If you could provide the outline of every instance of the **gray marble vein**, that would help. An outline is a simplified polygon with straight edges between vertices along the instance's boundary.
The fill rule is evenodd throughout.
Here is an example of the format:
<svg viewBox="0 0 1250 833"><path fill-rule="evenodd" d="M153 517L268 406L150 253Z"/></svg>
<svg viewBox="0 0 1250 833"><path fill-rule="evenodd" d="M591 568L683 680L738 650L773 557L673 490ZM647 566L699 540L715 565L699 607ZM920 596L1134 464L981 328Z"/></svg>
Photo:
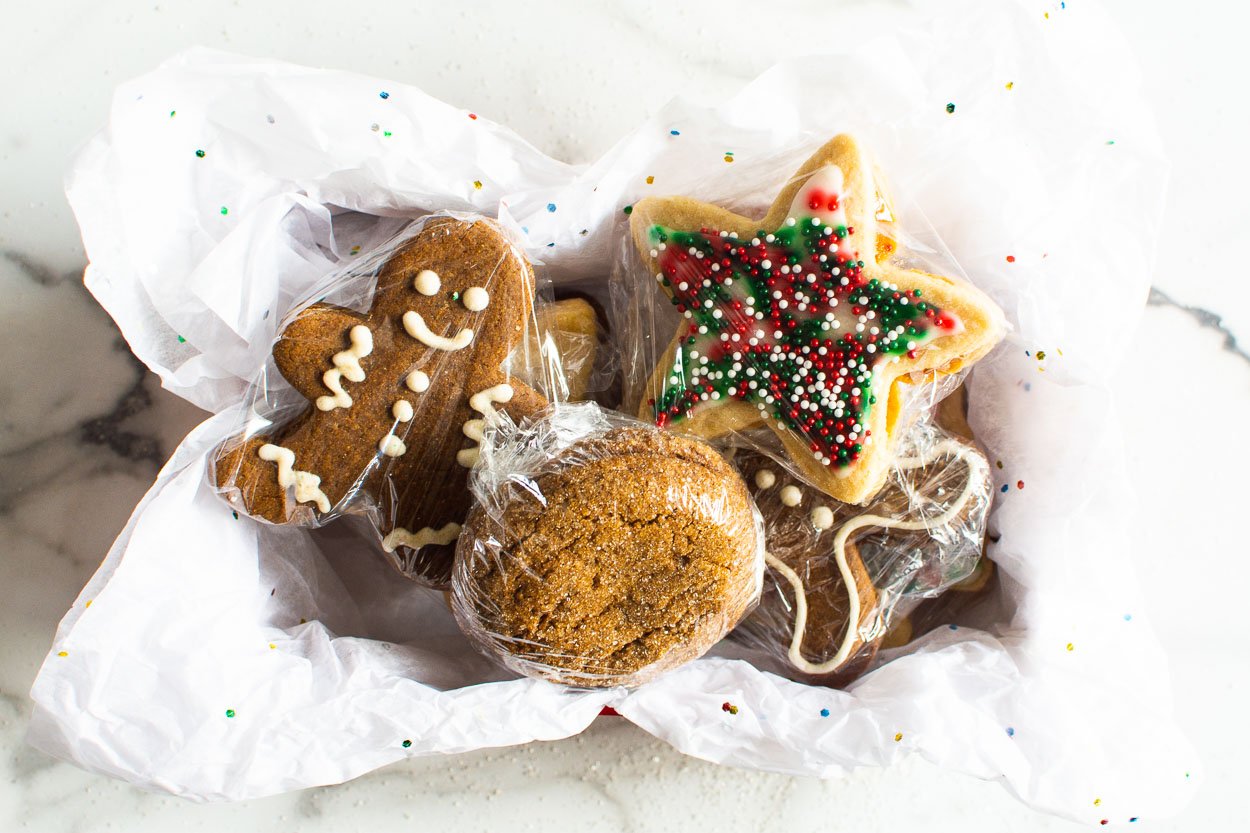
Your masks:
<svg viewBox="0 0 1250 833"><path fill-rule="evenodd" d="M1245 347L1241 346L1231 329L1225 324L1223 316L1202 307L1185 304L1176 300L1157 287L1152 286L1147 303L1151 306L1172 307L1189 315L1200 327L1215 331L1223 337L1223 350L1236 356L1250 364L1250 354Z"/></svg>

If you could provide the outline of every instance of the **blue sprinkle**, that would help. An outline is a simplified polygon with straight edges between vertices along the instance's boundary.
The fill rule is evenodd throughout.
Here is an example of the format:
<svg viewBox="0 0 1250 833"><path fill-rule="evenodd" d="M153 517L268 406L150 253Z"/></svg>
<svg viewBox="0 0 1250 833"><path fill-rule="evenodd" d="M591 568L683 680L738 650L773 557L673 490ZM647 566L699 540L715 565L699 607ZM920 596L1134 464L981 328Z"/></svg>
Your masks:
<svg viewBox="0 0 1250 833"><path fill-rule="evenodd" d="M1027 393L1031 391L1031 383L1025 383L1024 385L1024 389Z"/></svg>
<svg viewBox="0 0 1250 833"><path fill-rule="evenodd" d="M548 212L554 213L556 210L556 204L552 203L548 203L546 207Z"/></svg>
<svg viewBox="0 0 1250 833"><path fill-rule="evenodd" d="M383 91L382 90L379 94L380 98L384 100L389 98L389 92Z"/></svg>
<svg viewBox="0 0 1250 833"><path fill-rule="evenodd" d="M1134 816L1135 817L1130 817L1129 821L1130 823L1134 823L1138 821L1138 817Z"/></svg>
<svg viewBox="0 0 1250 833"><path fill-rule="evenodd" d="M547 245L547 247L551 248L555 246L555 243L553 242L549 242Z"/></svg>
<svg viewBox="0 0 1250 833"><path fill-rule="evenodd" d="M1007 727L1006 732L1009 737L1014 737L1015 731L1013 727Z"/></svg>
<svg viewBox="0 0 1250 833"><path fill-rule="evenodd" d="M958 630L958 625L956 624L951 624L948 626L951 631L954 631Z"/></svg>
<svg viewBox="0 0 1250 833"><path fill-rule="evenodd" d="M1124 614L1123 619L1127 622L1132 620L1132 615L1130 614Z"/></svg>
<svg viewBox="0 0 1250 833"><path fill-rule="evenodd" d="M827 717L831 714L828 708L822 708L820 711L820 717Z"/></svg>
<svg viewBox="0 0 1250 833"><path fill-rule="evenodd" d="M1031 357L1031 352L1026 350L1025 353L1026 357Z"/></svg>
<svg viewBox="0 0 1250 833"><path fill-rule="evenodd" d="M1009 488L1007 484L1004 484L1001 488L1001 492L1003 493L1007 493Z"/></svg>
<svg viewBox="0 0 1250 833"><path fill-rule="evenodd" d="M527 234L528 236L529 232L529 231L528 227L524 226L522 228L523 233Z"/></svg>
<svg viewBox="0 0 1250 833"><path fill-rule="evenodd" d="M680 135L680 131L676 130L677 129L674 129L670 130L670 135L676 136Z"/></svg>

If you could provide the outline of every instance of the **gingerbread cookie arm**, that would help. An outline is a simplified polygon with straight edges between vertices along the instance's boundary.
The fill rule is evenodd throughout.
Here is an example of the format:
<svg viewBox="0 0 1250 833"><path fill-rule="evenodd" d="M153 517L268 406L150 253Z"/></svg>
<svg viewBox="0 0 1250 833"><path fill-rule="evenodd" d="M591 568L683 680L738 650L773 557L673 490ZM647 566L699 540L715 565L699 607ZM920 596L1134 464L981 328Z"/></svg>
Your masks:
<svg viewBox="0 0 1250 833"><path fill-rule="evenodd" d="M322 397L350 396L344 388L344 382L362 381L364 377L362 359L372 352L372 332L367 338L361 330L353 333L354 327L366 325L364 317L354 312L326 304L314 304L299 313L286 325L273 348L273 357L280 373L305 398L314 403Z"/></svg>

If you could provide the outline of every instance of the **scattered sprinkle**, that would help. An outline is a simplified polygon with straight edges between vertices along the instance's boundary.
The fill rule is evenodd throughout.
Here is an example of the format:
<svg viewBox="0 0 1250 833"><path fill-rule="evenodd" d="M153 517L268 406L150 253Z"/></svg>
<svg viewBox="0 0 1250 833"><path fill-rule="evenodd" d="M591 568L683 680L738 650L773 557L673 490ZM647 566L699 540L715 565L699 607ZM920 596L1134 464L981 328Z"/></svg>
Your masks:
<svg viewBox="0 0 1250 833"><path fill-rule="evenodd" d="M1003 493L1007 493L1009 489L1008 485L1007 484L1003 484L1000 490Z"/></svg>
<svg viewBox="0 0 1250 833"><path fill-rule="evenodd" d="M380 130L380 126L378 123L375 123L371 124L370 128L372 132L377 132Z"/></svg>
<svg viewBox="0 0 1250 833"><path fill-rule="evenodd" d="M406 749L412 747L412 740L406 739L401 743L402 747Z"/></svg>
<svg viewBox="0 0 1250 833"><path fill-rule="evenodd" d="M1003 469L1003 464L1001 460L996 460L996 466L999 470Z"/></svg>
<svg viewBox="0 0 1250 833"><path fill-rule="evenodd" d="M633 209L633 205L628 205L623 208L623 212L626 216L632 214Z"/></svg>
<svg viewBox="0 0 1250 833"><path fill-rule="evenodd" d="M739 710L737 706L727 701L722 704L722 710L731 714L732 715L736 715Z"/></svg>
<svg viewBox="0 0 1250 833"><path fill-rule="evenodd" d="M478 117L476 113L468 113L468 117L472 120L477 120Z"/></svg>
<svg viewBox="0 0 1250 833"><path fill-rule="evenodd" d="M900 742L903 738L903 734L902 732L898 732L894 737L895 742Z"/></svg>
<svg viewBox="0 0 1250 833"><path fill-rule="evenodd" d="M1024 481L1022 480L1018 480L1016 484L1018 490L1022 490L1024 487Z"/></svg>
<svg viewBox="0 0 1250 833"><path fill-rule="evenodd" d="M352 246L350 250L350 255L356 255L361 251L361 246L358 244Z"/></svg>
<svg viewBox="0 0 1250 833"><path fill-rule="evenodd" d="M273 643L268 643L268 645L269 649L274 650L276 649L276 645Z"/></svg>
<svg viewBox="0 0 1250 833"><path fill-rule="evenodd" d="M68 656L68 652L63 650L57 653L58 658L59 657L66 657Z"/></svg>
<svg viewBox="0 0 1250 833"><path fill-rule="evenodd" d="M384 100L388 99L390 96L389 92L385 91L382 91L379 93L379 97Z"/></svg>
<svg viewBox="0 0 1250 833"><path fill-rule="evenodd" d="M85 608L89 608L94 600L87 600L84 605Z"/></svg>
<svg viewBox="0 0 1250 833"><path fill-rule="evenodd" d="M171 119L172 118L176 116L176 110L171 110L169 115Z"/></svg>
<svg viewBox="0 0 1250 833"><path fill-rule="evenodd" d="M1134 816L1135 817L1131 817L1127 820L1131 823L1134 823L1138 821L1138 817Z"/></svg>
<svg viewBox="0 0 1250 833"><path fill-rule="evenodd" d="M266 119L269 124L273 124L275 123L275 119L273 115L271 114L267 114Z"/></svg>
<svg viewBox="0 0 1250 833"><path fill-rule="evenodd" d="M734 155L732 151L726 151L723 158L726 163L732 163L734 160Z"/></svg>
<svg viewBox="0 0 1250 833"><path fill-rule="evenodd" d="M582 237L588 235L588 229L583 228L579 233Z"/></svg>
<svg viewBox="0 0 1250 833"><path fill-rule="evenodd" d="M1015 732L1014 727L1007 727L1006 732L1009 737L1014 737Z"/></svg>
<svg viewBox="0 0 1250 833"><path fill-rule="evenodd" d="M1066 649L1069 653L1070 652L1074 651L1074 644L1070 642L1066 644Z"/></svg>
<svg viewBox="0 0 1250 833"><path fill-rule="evenodd" d="M202 149L197 149L195 152L195 156L198 158L203 158L206 156L206 152Z"/></svg>
<svg viewBox="0 0 1250 833"><path fill-rule="evenodd" d="M1005 260L1009 263L1014 263L1016 259L1014 255L1007 255Z"/></svg>
<svg viewBox="0 0 1250 833"><path fill-rule="evenodd" d="M557 209L556 203L548 203L546 208L549 213L554 213Z"/></svg>
<svg viewBox="0 0 1250 833"><path fill-rule="evenodd" d="M652 175L648 175L645 180L646 184L650 185L654 183L654 181L655 177Z"/></svg>
<svg viewBox="0 0 1250 833"><path fill-rule="evenodd" d="M473 185L476 190L481 190L484 184L479 180L474 180Z"/></svg>
<svg viewBox="0 0 1250 833"><path fill-rule="evenodd" d="M953 103L948 103L945 108L945 109L948 114L953 114L956 109L956 105Z"/></svg>
<svg viewBox="0 0 1250 833"><path fill-rule="evenodd" d="M186 343L186 339L182 336L178 335L176 336L178 343Z"/></svg>
<svg viewBox="0 0 1250 833"><path fill-rule="evenodd" d="M307 623L307 619L302 617L301 617L299 621L299 624L305 624Z"/></svg>
<svg viewBox="0 0 1250 833"><path fill-rule="evenodd" d="M1125 613L1123 617L1124 621L1128 622L1132 620L1132 614Z"/></svg>
<svg viewBox="0 0 1250 833"><path fill-rule="evenodd" d="M547 245L548 248L553 248L555 247L555 243L553 242L549 242Z"/></svg>
<svg viewBox="0 0 1250 833"><path fill-rule="evenodd" d="M237 510L232 510L232 513L233 519L238 520L239 516Z"/></svg>
<svg viewBox="0 0 1250 833"><path fill-rule="evenodd" d="M228 215L229 211L228 207L226 206L221 206L220 210L220 214L224 216Z"/></svg>
<svg viewBox="0 0 1250 833"><path fill-rule="evenodd" d="M948 625L949 630L953 631L957 631L958 629L958 625L953 623Z"/></svg>
<svg viewBox="0 0 1250 833"><path fill-rule="evenodd" d="M1104 825L1104 826L1109 824L1109 820L1107 819L1104 819L1100 820L1100 825Z"/></svg>
<svg viewBox="0 0 1250 833"><path fill-rule="evenodd" d="M1109 146L1115 144L1115 140L1107 140L1105 144Z"/></svg>
<svg viewBox="0 0 1250 833"><path fill-rule="evenodd" d="M1013 89L1014 85L1014 81L1010 81L1006 83L1006 89L1010 91L1011 90Z"/></svg>
<svg viewBox="0 0 1250 833"><path fill-rule="evenodd" d="M386 137L390 137L393 135L391 131L387 130L388 131L383 131L383 136Z"/></svg>
<svg viewBox="0 0 1250 833"><path fill-rule="evenodd" d="M1037 360L1042 361L1046 359L1046 354L1044 350L1039 350L1036 354Z"/></svg>
<svg viewBox="0 0 1250 833"><path fill-rule="evenodd" d="M233 718L237 715L234 709L227 709L225 712L225 716L228 718Z"/></svg>
<svg viewBox="0 0 1250 833"><path fill-rule="evenodd" d="M680 135L680 131L675 129L672 129L668 132L673 136L678 136Z"/></svg>
<svg viewBox="0 0 1250 833"><path fill-rule="evenodd" d="M1095 798L1093 802L1094 806L1100 806L1102 802L1101 803L1101 798Z"/></svg>
<svg viewBox="0 0 1250 833"><path fill-rule="evenodd" d="M827 718L830 714L829 708L822 708L819 713L822 718Z"/></svg>
<svg viewBox="0 0 1250 833"><path fill-rule="evenodd" d="M1026 392L1030 392L1031 390L1031 383L1024 383L1023 387Z"/></svg>

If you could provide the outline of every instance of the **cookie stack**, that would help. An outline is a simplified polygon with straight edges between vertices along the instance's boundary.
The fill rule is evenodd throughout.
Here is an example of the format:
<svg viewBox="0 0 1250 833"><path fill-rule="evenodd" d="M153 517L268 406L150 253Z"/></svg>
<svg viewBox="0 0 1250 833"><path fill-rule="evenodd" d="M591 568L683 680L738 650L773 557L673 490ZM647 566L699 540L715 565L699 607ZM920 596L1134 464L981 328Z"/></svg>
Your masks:
<svg viewBox="0 0 1250 833"><path fill-rule="evenodd" d="M964 580L979 563L990 489L987 464L974 444L943 432L909 403L908 391L968 367L991 349L1003 333L1001 313L975 287L922 268L906 248L878 175L854 139L840 135L819 149L786 184L761 220L681 196L644 200L633 206L629 227L636 252L620 295L644 306L666 298L681 322L661 356L646 355L655 333L615 326L593 300L608 294L602 284L577 298L538 298L531 262L496 222L482 217L427 217L376 257L370 288L348 304L308 303L286 323L273 350L273 370L254 389L251 419L212 456L210 478L237 511L269 523L319 526L346 514L366 517L395 567L423 585L451 589L454 616L474 645L518 673L573 686L635 686L706 652L731 631L771 669L808 682L840 685L862 672L910 602ZM584 397L630 411L581 436L565 437L537 461L496 428L557 419L562 403ZM623 365L624 396L599 371Z"/></svg>

